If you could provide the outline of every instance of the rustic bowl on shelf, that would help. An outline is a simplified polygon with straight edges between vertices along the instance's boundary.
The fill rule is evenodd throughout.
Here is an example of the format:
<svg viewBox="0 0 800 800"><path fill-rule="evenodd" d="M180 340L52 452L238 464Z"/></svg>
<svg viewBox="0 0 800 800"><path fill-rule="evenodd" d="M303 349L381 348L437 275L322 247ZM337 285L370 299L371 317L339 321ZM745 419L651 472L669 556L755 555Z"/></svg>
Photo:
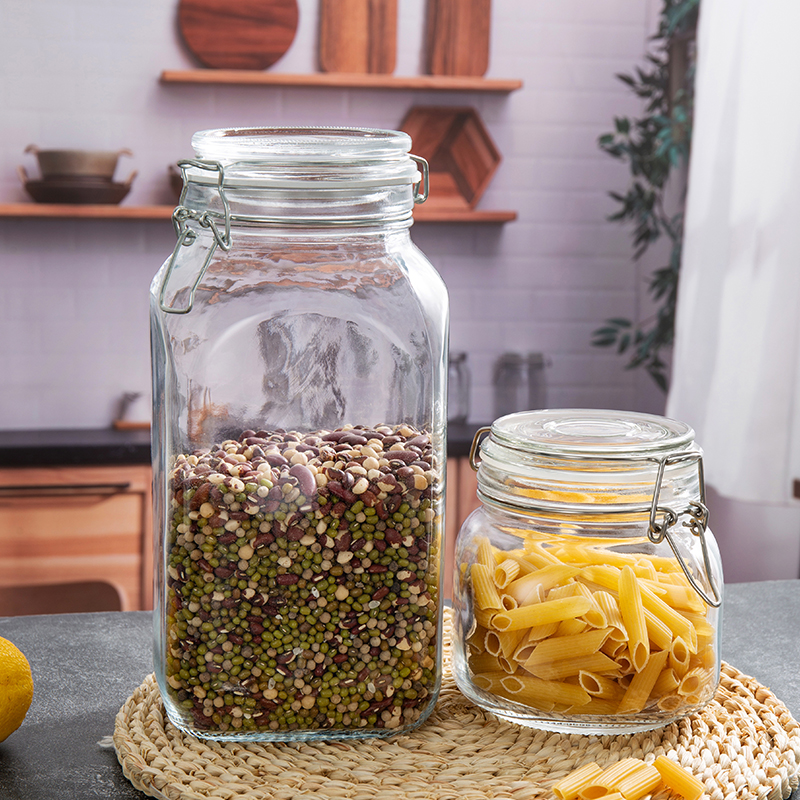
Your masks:
<svg viewBox="0 0 800 800"><path fill-rule="evenodd" d="M32 144L25 148L25 153L30 153L36 155L43 182L52 179L77 178L92 178L113 181L119 157L123 155L131 156L132 152L126 148L115 151L104 151L69 149L42 149Z"/></svg>
<svg viewBox="0 0 800 800"><path fill-rule="evenodd" d="M30 180L23 167L19 167L20 178L24 187L33 200L39 203L62 204L100 204L107 205L120 203L129 192L136 174L135 170L124 183L114 182L103 178L79 176L50 178L45 180Z"/></svg>
<svg viewBox="0 0 800 800"><path fill-rule="evenodd" d="M407 114L400 127L412 137L413 153L428 160L430 172L429 196L426 204L427 208L471 209L475 207L492 178L501 160L501 156L476 110L470 107L414 106Z"/></svg>

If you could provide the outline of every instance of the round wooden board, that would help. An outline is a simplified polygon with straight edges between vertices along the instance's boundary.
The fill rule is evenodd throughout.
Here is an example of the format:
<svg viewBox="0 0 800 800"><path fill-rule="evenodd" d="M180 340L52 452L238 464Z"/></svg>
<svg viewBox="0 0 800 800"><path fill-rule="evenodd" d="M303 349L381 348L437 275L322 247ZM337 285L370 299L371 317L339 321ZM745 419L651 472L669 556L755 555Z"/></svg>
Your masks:
<svg viewBox="0 0 800 800"><path fill-rule="evenodd" d="M294 39L298 22L298 0L180 0L178 10L178 25L187 47L204 66L220 69L264 70L277 62L288 50Z"/></svg>

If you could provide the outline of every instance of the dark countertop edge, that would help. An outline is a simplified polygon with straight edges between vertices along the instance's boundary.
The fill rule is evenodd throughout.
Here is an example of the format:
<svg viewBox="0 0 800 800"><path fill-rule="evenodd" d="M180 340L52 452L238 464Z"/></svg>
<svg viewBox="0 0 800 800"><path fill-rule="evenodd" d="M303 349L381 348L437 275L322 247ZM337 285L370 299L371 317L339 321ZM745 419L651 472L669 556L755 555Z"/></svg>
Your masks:
<svg viewBox="0 0 800 800"><path fill-rule="evenodd" d="M105 429L47 429L0 431L0 468L79 466L138 465L151 463L150 442L150 431L146 429L132 429L122 430L109 428Z"/></svg>
<svg viewBox="0 0 800 800"><path fill-rule="evenodd" d="M64 429L0 430L0 468L131 465L151 464L150 431L146 429L133 429L119 430L111 427L103 429ZM461 423L448 425L448 457L468 457L475 432L482 426L476 423Z"/></svg>

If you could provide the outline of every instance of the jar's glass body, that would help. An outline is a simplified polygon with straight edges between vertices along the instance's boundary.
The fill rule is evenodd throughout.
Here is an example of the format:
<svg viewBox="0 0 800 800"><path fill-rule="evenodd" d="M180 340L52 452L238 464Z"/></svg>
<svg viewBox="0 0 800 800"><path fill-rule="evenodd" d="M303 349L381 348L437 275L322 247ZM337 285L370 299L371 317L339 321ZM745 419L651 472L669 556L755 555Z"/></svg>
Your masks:
<svg viewBox="0 0 800 800"><path fill-rule="evenodd" d="M444 495L447 298L441 279L409 238L412 180L392 180L369 139L359 157L359 132L343 132L350 156L336 163L327 139L342 132L250 132L248 164L225 163L224 203L216 183L188 180L181 206L193 210L216 209L215 224L221 226L228 203L229 240L217 246L201 222L154 279L151 295L154 392L154 498L156 529L156 673L170 720L181 728L204 738L277 740L379 736L411 729L429 715L439 690L441 655L440 557ZM408 162L405 141L394 157Z"/></svg>
<svg viewBox="0 0 800 800"><path fill-rule="evenodd" d="M719 679L722 570L718 548L703 514L699 452L681 440L672 447L644 446L636 453L636 444L593 442L599 419L605 428L617 425L612 412L580 411L523 412L496 422L478 468L478 486L483 505L464 522L456 544L454 670L457 686L475 703L511 722L550 730L603 735L659 728L699 709L713 697ZM528 444L499 440L515 418L545 420ZM572 427L573 445L547 445L547 419L553 417L562 432ZM618 427L661 420L653 416L624 414Z"/></svg>

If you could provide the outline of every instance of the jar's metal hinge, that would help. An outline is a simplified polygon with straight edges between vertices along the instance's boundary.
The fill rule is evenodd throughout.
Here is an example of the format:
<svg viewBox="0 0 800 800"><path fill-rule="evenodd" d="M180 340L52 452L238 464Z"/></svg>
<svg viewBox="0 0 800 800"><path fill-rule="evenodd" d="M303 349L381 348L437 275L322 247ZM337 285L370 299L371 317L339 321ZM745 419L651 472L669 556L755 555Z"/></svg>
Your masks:
<svg viewBox="0 0 800 800"><path fill-rule="evenodd" d="M175 314L187 314L192 310L196 291L206 272L217 247L225 251L229 251L231 244L231 219L230 206L224 190L224 168L219 162L195 160L183 160L178 162L183 178L183 186L178 205L173 212L172 219L178 239L174 249L167 263L162 279L159 292L159 306L164 313ZM179 252L182 247L192 245L198 238L197 232L188 224L191 219L201 227L211 231L213 238L201 267L190 288L186 306L177 308L166 304L165 297L168 284L174 270ZM223 210L222 214L206 210L201 212L184 206L184 202L188 187L187 172L188 168L194 168L217 172L217 187ZM222 231L219 224L220 217L223 224Z"/></svg>
<svg viewBox="0 0 800 800"><path fill-rule="evenodd" d="M491 433L491 427L485 426L478 429L474 435L469 454L469 462L472 469L477 472L480 464L479 453L479 446L481 441L484 436Z"/></svg>
<svg viewBox="0 0 800 800"><path fill-rule="evenodd" d="M420 204L426 201L429 195L430 180L429 177L429 166L427 160L421 157L409 153L410 158L417 164L421 172L421 180L413 185L414 199L414 204Z"/></svg>
<svg viewBox="0 0 800 800"><path fill-rule="evenodd" d="M705 503L705 491L703 461L701 453L684 453L655 460L658 466L653 496L650 509L648 531L648 539L655 544L659 544L665 539L672 550L686 577L699 596L712 607L720 607L722 600L721 590L715 585L705 534L708 522L708 509ZM696 579L680 554L677 546L672 537L670 529L678 522L679 514L668 507L658 505L665 469L669 465L693 460L697 465L700 495L700 501L691 501L684 513L688 514L689 518L683 525L700 540L706 577L714 597L709 596L699 585ZM661 522L657 519L661 514Z"/></svg>

